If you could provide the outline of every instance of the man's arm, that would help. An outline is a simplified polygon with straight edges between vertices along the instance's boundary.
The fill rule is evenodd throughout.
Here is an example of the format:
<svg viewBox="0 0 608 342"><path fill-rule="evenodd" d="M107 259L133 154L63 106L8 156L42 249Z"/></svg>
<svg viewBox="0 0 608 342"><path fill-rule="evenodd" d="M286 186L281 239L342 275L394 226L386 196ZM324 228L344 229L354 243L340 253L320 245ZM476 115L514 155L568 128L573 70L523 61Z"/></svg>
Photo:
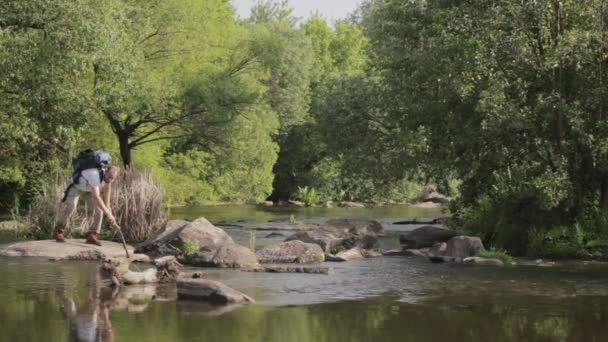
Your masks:
<svg viewBox="0 0 608 342"><path fill-rule="evenodd" d="M110 202L111 198L111 185L108 184L104 189L103 193L104 201L105 204L109 210L109 211L113 213L112 207Z"/></svg>
<svg viewBox="0 0 608 342"><path fill-rule="evenodd" d="M98 187L94 187L92 193L92 195L98 208L105 214L112 225L116 225L116 220L108 206L107 207L100 195L100 192Z"/></svg>

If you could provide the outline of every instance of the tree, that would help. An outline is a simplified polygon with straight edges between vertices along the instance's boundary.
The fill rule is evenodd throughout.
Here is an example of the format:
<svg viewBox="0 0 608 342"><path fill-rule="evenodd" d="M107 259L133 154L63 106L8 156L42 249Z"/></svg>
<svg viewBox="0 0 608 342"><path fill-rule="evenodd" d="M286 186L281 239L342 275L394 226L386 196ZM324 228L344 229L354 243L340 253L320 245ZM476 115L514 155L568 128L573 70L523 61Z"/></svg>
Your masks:
<svg viewBox="0 0 608 342"><path fill-rule="evenodd" d="M223 40L223 36L212 36L220 31L220 27L212 27L216 31L206 32L208 20L231 22L231 13L227 11L225 1L211 1L207 2L145 2L144 6L130 7L128 14L116 21L116 33L108 44L108 49L92 66L95 74L94 87L97 106L104 114L118 139L123 163L128 168L131 164L131 151L141 145L156 141L188 137L204 144L221 139L220 127L228 123L246 106L255 102L257 95L242 82L239 73L250 64L247 56L208 68L202 62L213 45ZM219 11L210 11L209 7L219 7ZM221 27L225 32L230 32L230 28ZM131 54L123 53L132 50Z"/></svg>
<svg viewBox="0 0 608 342"><path fill-rule="evenodd" d="M517 2L501 1L489 2L389 1L368 1L363 10L362 22L370 38L372 65L387 87L386 122L397 124L403 132L422 130L428 150L416 156L425 171L436 178L456 177L463 180L458 210L464 215L465 223L482 233L487 242L497 242L517 253L525 252L531 234L562 224L572 227L575 222L582 224L591 235L598 233L598 221L588 221L593 208L605 208L606 156L604 146L608 135L603 114L606 102L604 81L606 77L605 59L606 8L601 1L563 3L558 1Z"/></svg>

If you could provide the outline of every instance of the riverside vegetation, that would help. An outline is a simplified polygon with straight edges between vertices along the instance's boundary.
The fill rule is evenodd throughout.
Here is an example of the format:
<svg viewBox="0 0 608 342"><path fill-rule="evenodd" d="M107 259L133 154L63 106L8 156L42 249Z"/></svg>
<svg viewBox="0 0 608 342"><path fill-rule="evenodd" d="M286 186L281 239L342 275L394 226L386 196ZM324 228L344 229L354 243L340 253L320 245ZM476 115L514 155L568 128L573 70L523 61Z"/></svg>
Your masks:
<svg viewBox="0 0 608 342"><path fill-rule="evenodd" d="M48 198L57 198L56 184L69 174L69 159L85 145L109 149L129 170L148 169L157 181L146 177L146 184L155 183L152 196L143 189L127 188L116 200L131 204L120 209L122 219L141 224L128 233L130 240L141 241L163 221L164 207L223 201L253 202L299 198L310 204L328 200L413 201L424 184L435 184L438 191L452 198L450 225L482 238L485 244L515 255L574 257L603 254L608 245L608 123L606 119L608 66L608 7L600 0L582 2L442 1L365 0L351 18L330 23L318 16L302 21L293 16L287 2L258 1L247 19L238 18L227 0L156 1L119 0L52 2L40 0L11 0L0 3L0 203L3 211L29 212L32 225L45 232L52 213Z"/></svg>

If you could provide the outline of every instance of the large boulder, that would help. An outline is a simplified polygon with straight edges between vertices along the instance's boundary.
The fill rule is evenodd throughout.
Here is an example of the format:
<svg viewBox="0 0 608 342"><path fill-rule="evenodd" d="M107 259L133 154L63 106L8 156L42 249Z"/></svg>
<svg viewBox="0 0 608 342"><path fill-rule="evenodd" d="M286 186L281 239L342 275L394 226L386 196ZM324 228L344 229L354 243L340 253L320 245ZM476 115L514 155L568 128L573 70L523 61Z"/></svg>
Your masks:
<svg viewBox="0 0 608 342"><path fill-rule="evenodd" d="M178 299L198 300L208 302L219 305L242 304L251 304L255 301L250 297L223 284L215 281L200 278L198 279L179 279L177 282L177 291Z"/></svg>
<svg viewBox="0 0 608 342"><path fill-rule="evenodd" d="M271 245L263 248L256 253L260 263L307 263L322 262L326 259L323 251L319 245L296 240Z"/></svg>
<svg viewBox="0 0 608 342"><path fill-rule="evenodd" d="M400 235L399 239L404 249L417 249L429 247L432 247L435 243L447 241L453 237L463 235L455 231L432 226L425 226L418 228Z"/></svg>
<svg viewBox="0 0 608 342"><path fill-rule="evenodd" d="M325 254L336 254L342 251L348 250L354 247L359 247L363 249L372 249L377 247L378 243L378 236L382 233L383 229L382 225L378 222L374 220L340 218L342 219L331 219L314 231L300 232L293 234L285 240L290 241L299 240L308 243L313 243L319 245Z"/></svg>
<svg viewBox="0 0 608 342"><path fill-rule="evenodd" d="M475 256L480 252L485 250L482 242L479 237L461 236L456 236L447 241L448 242L436 243L429 252L429 256L432 260L436 259L440 259L444 261L462 262L466 258Z"/></svg>
<svg viewBox="0 0 608 342"><path fill-rule="evenodd" d="M200 247L225 244L234 243L233 239L223 230L213 225L206 218L199 218L191 222L180 220L174 220L168 221L164 227L151 238L137 247L137 251L149 254L158 255L182 255L185 244L195 242Z"/></svg>
<svg viewBox="0 0 608 342"><path fill-rule="evenodd" d="M252 252L249 248L233 243L226 243L228 244L214 245L209 245L201 247L197 253L186 261L187 263L196 266L210 267L231 268L258 269L260 265L255 253Z"/></svg>

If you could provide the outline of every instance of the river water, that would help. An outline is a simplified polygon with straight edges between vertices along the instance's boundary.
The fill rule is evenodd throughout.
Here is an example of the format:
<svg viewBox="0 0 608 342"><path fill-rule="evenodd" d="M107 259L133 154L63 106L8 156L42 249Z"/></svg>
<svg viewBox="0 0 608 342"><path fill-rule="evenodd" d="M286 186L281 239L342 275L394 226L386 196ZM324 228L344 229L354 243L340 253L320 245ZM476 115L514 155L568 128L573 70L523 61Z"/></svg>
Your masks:
<svg viewBox="0 0 608 342"><path fill-rule="evenodd" d="M127 341L299 341L307 342L334 341L608 341L608 267L602 264L575 262L553 267L519 266L505 269L432 264L416 257L381 257L343 263L325 263L335 269L332 275L252 273L229 270L204 269L204 277L218 280L255 298L256 305L221 310L192 302L174 301L175 289L171 287L132 287L116 294L100 285L96 263L78 262L53 263L41 260L0 258L0 341L85 341L104 340ZM318 222L328 217L347 216L365 216L379 219L388 231L381 241L382 248L394 248L399 231L416 227L391 225L396 219L437 217L440 211L397 207L366 209L304 210L263 210L253 207L208 207L173 210L172 217L193 218L206 215L212 222L246 220L265 221L295 215L298 220ZM238 228L225 229L240 243L246 244L251 233ZM266 238L268 232L256 231L257 246L279 241L283 238Z"/></svg>

